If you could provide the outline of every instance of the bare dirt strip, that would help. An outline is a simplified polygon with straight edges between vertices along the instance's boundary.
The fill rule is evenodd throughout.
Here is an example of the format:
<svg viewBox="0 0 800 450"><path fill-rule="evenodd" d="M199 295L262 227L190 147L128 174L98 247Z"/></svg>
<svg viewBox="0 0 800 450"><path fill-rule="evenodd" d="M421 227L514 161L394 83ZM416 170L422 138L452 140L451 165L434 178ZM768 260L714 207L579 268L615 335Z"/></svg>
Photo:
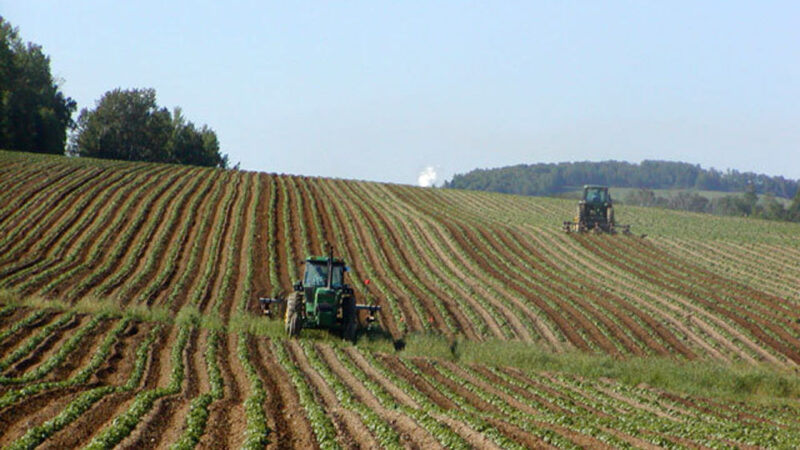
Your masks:
<svg viewBox="0 0 800 450"><path fill-rule="evenodd" d="M294 341L286 341L286 347L290 354L292 359L304 375L311 386L318 400L331 418L336 429L338 443L344 448L350 449L369 448L380 448L374 436L361 420L357 413L343 407L332 389L310 364L302 348Z"/></svg>
<svg viewBox="0 0 800 450"><path fill-rule="evenodd" d="M782 353L796 363L800 362L800 342L772 323L764 320L759 317L736 305L730 305L730 309L721 306L720 302L728 303L715 295L704 296L699 294L694 288L682 283L675 285L664 280L662 267L654 267L626 257L619 250L611 252L612 257L607 258L608 261L618 265L625 264L630 270L634 270L643 277L652 283L685 296L715 312L729 318L743 328L747 330L767 345ZM768 328L784 340L780 341L765 332L763 328ZM599 243L605 249L609 248L603 243Z"/></svg>
<svg viewBox="0 0 800 450"><path fill-rule="evenodd" d="M683 339L696 346L693 352L703 351L716 359L727 360L727 356L715 347L719 346L729 349L732 354L755 363L749 354L732 344L729 338L722 335L706 320L721 326L742 342L750 342L746 337L714 316L679 296L659 288L632 282L637 276L621 267L608 264L593 251L588 251L569 236L548 239L556 251L566 254L580 254L580 259L586 262L583 270L595 273L595 278L606 283L613 279L613 289L622 289L638 300L641 305L653 304L658 305L655 310L647 308L660 316L662 321L684 335ZM687 310L691 312L691 316L687 319ZM647 301L641 297L646 295ZM752 348L758 348L754 343Z"/></svg>
<svg viewBox="0 0 800 450"><path fill-rule="evenodd" d="M43 173L38 176L33 175L27 178L25 182L18 184L16 188L10 192L5 191L4 196L8 195L8 199L12 199L7 208L0 216L0 237L12 230L15 229L18 222L8 219L15 214L19 214L22 206L29 203L35 197L52 186L54 186L71 177L81 169L78 167L60 166L51 172L47 172Z"/></svg>
<svg viewBox="0 0 800 450"><path fill-rule="evenodd" d="M104 397L65 428L56 433L41 446L46 449L57 449L82 447L89 443L95 434L105 428L119 415L126 411L135 395L142 389L152 389L156 387L163 373L169 373L168 359L176 334L168 329L162 328L151 347L141 387L132 391L113 393ZM136 350L149 331L141 325L136 325L131 329L133 340L128 337L123 340L124 345L115 348L110 359L112 364L110 373L102 368L99 372L101 379L110 384L120 386L126 382L134 367Z"/></svg>
<svg viewBox="0 0 800 450"><path fill-rule="evenodd" d="M318 234L313 231L319 226L318 217L314 214L306 184L300 180L307 177L290 177L295 186L295 192L299 197L303 209L302 214L305 222L306 236L306 240L311 251L315 255L324 254L323 243L319 241Z"/></svg>
<svg viewBox="0 0 800 450"><path fill-rule="evenodd" d="M157 276L160 269L166 265L165 257L172 245L181 245L183 236L176 236L182 222L186 219L188 207L196 196L201 195L201 186L205 173L201 172L187 174L186 188L175 193L162 213L166 219L161 221L153 230L150 236L145 237L147 244L143 248L127 279L122 280L107 293L107 297L116 298L118 303L124 305L131 303L145 287Z"/></svg>
<svg viewBox="0 0 800 450"><path fill-rule="evenodd" d="M204 268L208 264L212 264L213 268L206 289L198 300L198 308L205 313L211 312L212 307L215 302L211 300L233 301L233 299L225 297L224 286L222 286L222 278L229 264L235 264L235 260L229 261L229 252L225 252L232 246L236 245L235 236L231 236L233 230L232 225L235 220L234 214L236 205L243 201L242 196L243 187L242 177L236 177L234 181L233 194L221 208L217 219L222 222L214 222L219 225L213 227L213 231L219 239L215 254L208 255L211 259L207 261L202 261L199 267ZM205 256L212 252L204 252Z"/></svg>
<svg viewBox="0 0 800 450"><path fill-rule="evenodd" d="M295 390L286 371L280 365L272 352L267 339L250 337L247 341L253 363L264 385L267 395L265 410L269 427L272 430L267 448L274 449L306 449L319 448L319 444L315 440L313 431Z"/></svg>
<svg viewBox="0 0 800 450"><path fill-rule="evenodd" d="M270 284L269 269L270 241L273 237L269 236L269 223L272 213L269 208L274 194L271 188L270 178L262 174L257 174L255 181L257 187L260 191L260 200L256 206L256 223L252 224L256 232L254 239L252 251L253 258L252 262L254 276L252 281L251 290L254 298L265 297L271 297L272 291ZM253 313L259 312L259 307L254 301L247 305L246 311Z"/></svg>
<svg viewBox="0 0 800 450"><path fill-rule="evenodd" d="M420 299L429 321L433 323L435 329L446 335L454 334L439 310L432 305L437 302L445 303L445 309L449 314L451 318L460 324L460 330L466 334L470 339L476 339L477 335L470 322L461 314L455 314L453 306L442 300L448 296L436 288L429 294L420 289L417 284L423 282L419 277L412 279L410 274L419 273L419 267L409 262L407 255L403 254L402 248L406 246L396 238L391 232L379 233L381 228L372 216L374 212L369 211L348 194L348 183L338 182L338 191L343 198L351 200L344 203L350 208L354 217L361 217L367 221L356 220L360 233L363 237L369 232L380 245L380 250L387 259L395 278L399 281L400 285L409 289L414 297ZM356 207L360 210L360 214L355 212ZM383 227L384 232L390 230ZM392 250L398 250L398 255Z"/></svg>
<svg viewBox="0 0 800 450"><path fill-rule="evenodd" d="M366 195L363 190L355 191L357 187L363 189L367 183L342 183L342 191L346 191L349 199L360 208L370 227L374 230L385 230L380 241L386 254L390 256L394 267L405 267L408 275L395 269L395 273L411 281L411 285L421 284L429 293L419 292L418 297L432 303L436 302L442 305L449 316L458 326L457 330L464 334L468 339L480 340L477 329L478 325L466 316L461 305L447 293L439 287L446 282L432 276L431 270L426 270L426 257L424 251L413 251L413 245L409 240L410 233L403 233L403 229L396 226L375 206L376 201L370 202L358 202L359 197L365 199Z"/></svg>
<svg viewBox="0 0 800 450"><path fill-rule="evenodd" d="M109 212L107 208L101 214L97 214L85 227L83 231L75 234L72 240L65 249L63 254L53 255L54 263L42 268L24 281L22 290L23 294L29 294L39 290L42 295L48 295L52 292L43 292L39 289L44 285L58 279L63 279L55 291L55 295L64 291L75 283L88 268L82 271L78 270L79 265L93 266L101 255L105 255L112 245L111 240L129 219L123 206L129 203L134 204L145 197L150 188L155 186L159 176L163 171L154 171L145 172L127 185L116 191L108 203L120 206ZM75 275L67 277L63 275Z"/></svg>
<svg viewBox="0 0 800 450"><path fill-rule="evenodd" d="M240 448L244 441L247 422L246 415L244 409L244 401L250 394L250 386L243 368L237 356L237 335L233 333L228 333L221 336L218 360L224 384L224 398L211 404L207 429L200 442L200 446L206 448Z"/></svg>
<svg viewBox="0 0 800 450"><path fill-rule="evenodd" d="M0 262L5 263L18 260L24 253L28 245L40 237L36 230L46 229L52 222L57 220L62 214L67 212L69 208L62 209L58 206L69 205L79 199L80 188L90 185L91 181L101 175L103 171L99 169L86 169L83 173L56 185L50 190L39 193L45 198L34 198L35 202L33 205L20 205L18 215L10 219L10 230L5 243L0 244Z"/></svg>
<svg viewBox="0 0 800 450"><path fill-rule="evenodd" d="M58 261L50 253L51 249L57 246L62 239L67 236L79 220L83 222L89 220L91 213L102 207L102 202L110 193L109 186L122 180L127 180L135 173L131 171L119 171L111 174L98 183L92 183L88 184L91 188L74 197L71 203L59 206L65 213L51 222L51 226L41 230L35 240L28 243L21 253L11 265L0 270L0 278L8 278L17 273L38 264L45 263L45 267Z"/></svg>
<svg viewBox="0 0 800 450"><path fill-rule="evenodd" d="M289 257L287 250L289 244L286 241L287 237L291 235L290 231L286 230L286 224L289 219L284 217L285 211L284 204L288 202L288 195L284 185L279 180L280 175L272 175L273 183L275 183L276 209L271 212L271 218L274 222L275 237L277 238L273 252L277 252L277 268L281 284L280 290L288 295L291 291L292 280L286 262Z"/></svg>
<svg viewBox="0 0 800 450"><path fill-rule="evenodd" d="M330 347L323 345L316 346L323 360L331 370L350 390L357 399L373 411L388 424L394 428L400 436L401 444L407 447L424 449L443 448L441 444L423 428L410 417L398 411L388 409L382 405L378 399L343 365Z"/></svg>

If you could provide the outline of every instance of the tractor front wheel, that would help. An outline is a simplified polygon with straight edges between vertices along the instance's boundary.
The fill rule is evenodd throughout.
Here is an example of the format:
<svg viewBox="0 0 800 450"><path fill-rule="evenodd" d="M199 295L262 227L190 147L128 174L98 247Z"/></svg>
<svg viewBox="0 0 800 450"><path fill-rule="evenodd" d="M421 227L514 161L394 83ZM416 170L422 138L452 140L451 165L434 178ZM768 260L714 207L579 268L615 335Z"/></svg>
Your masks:
<svg viewBox="0 0 800 450"><path fill-rule="evenodd" d="M355 306L355 299L352 297L347 297L343 300L342 309L342 338L351 342L356 342L357 320L357 312Z"/></svg>
<svg viewBox="0 0 800 450"><path fill-rule="evenodd" d="M286 304L285 323L285 329L288 336L293 337L298 336L302 328L302 318L301 314L303 303L302 295L298 292L294 292L288 296Z"/></svg>

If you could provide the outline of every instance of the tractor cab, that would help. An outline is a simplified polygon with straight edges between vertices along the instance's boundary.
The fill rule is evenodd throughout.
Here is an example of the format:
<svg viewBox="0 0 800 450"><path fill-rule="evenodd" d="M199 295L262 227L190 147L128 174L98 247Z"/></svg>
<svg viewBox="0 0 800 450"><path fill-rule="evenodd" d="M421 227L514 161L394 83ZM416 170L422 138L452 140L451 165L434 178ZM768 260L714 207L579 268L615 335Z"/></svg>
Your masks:
<svg viewBox="0 0 800 450"><path fill-rule="evenodd" d="M596 206L600 206L607 203L610 203L610 195L608 191L608 187L602 186L592 186L588 185L584 187L583 196L582 200L586 203Z"/></svg>

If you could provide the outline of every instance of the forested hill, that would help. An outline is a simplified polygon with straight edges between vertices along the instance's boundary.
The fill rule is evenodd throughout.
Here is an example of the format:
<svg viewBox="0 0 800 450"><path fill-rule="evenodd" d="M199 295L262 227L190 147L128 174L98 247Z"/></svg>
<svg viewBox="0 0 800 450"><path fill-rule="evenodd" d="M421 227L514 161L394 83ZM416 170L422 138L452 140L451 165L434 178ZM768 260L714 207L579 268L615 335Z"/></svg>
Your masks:
<svg viewBox="0 0 800 450"><path fill-rule="evenodd" d="M587 184L598 184L611 186L653 189L692 189L731 192L743 192L751 185L757 194L771 194L777 197L792 198L798 190L798 181L784 178L733 170L723 172L713 169L706 169L685 162L653 161L646 160L639 164L618 161L546 163L513 166L491 169L477 169L467 173L455 175L451 181L445 182L444 187L451 188L492 191L504 193L527 195L553 195Z"/></svg>

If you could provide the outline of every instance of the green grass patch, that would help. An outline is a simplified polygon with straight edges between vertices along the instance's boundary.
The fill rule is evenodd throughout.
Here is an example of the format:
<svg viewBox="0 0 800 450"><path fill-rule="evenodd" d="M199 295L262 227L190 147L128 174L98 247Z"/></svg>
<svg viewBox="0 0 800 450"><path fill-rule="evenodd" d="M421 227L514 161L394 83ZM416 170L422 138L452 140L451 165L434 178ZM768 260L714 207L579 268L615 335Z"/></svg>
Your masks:
<svg viewBox="0 0 800 450"><path fill-rule="evenodd" d="M617 359L608 356L578 352L560 353L551 353L532 344L515 341L493 341L479 342L463 340L449 340L442 336L424 335L410 335L402 354L446 359L459 362L495 366L510 366L533 372L560 372L592 379L609 378L628 385L636 386L640 384L695 396L705 396L741 400L769 402L779 400L800 400L800 377L775 367L725 363L707 360L689 361L665 357L656 357Z"/></svg>

